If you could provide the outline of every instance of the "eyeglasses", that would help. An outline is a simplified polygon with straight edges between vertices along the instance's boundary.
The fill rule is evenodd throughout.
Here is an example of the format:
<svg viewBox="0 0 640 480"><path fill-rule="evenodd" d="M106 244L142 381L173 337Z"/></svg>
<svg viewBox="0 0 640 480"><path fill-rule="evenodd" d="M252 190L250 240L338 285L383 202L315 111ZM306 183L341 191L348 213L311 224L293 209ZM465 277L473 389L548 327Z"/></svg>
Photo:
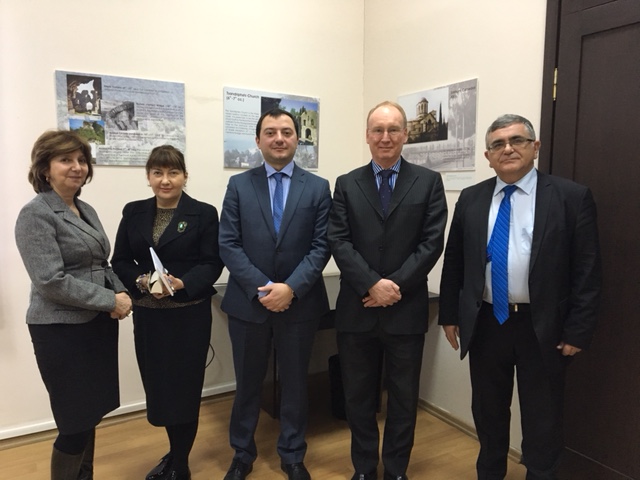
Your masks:
<svg viewBox="0 0 640 480"><path fill-rule="evenodd" d="M391 139L396 139L403 133L404 129L397 127L391 127L385 130L386 129L380 127L376 127L368 130L369 134L377 138L383 138L385 131Z"/></svg>
<svg viewBox="0 0 640 480"><path fill-rule="evenodd" d="M505 148L508 143L512 148L522 148L526 146L530 142L534 142L534 139L527 138L520 136L515 136L510 138L506 141L500 140L494 142L488 146L488 150L493 153L502 152Z"/></svg>

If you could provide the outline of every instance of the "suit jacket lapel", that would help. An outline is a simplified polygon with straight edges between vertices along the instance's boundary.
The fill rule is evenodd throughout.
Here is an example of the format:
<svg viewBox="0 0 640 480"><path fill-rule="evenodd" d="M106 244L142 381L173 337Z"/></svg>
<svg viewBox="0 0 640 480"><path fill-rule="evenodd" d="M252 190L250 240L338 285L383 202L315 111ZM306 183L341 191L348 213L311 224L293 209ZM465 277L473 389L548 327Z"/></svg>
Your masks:
<svg viewBox="0 0 640 480"><path fill-rule="evenodd" d="M399 205L415 183L418 177L411 170L411 165L402 158L400 171L396 179L389 206L389 211L386 213L388 218L396 208Z"/></svg>
<svg viewBox="0 0 640 480"><path fill-rule="evenodd" d="M280 234L276 243L280 243L280 240L284 235L295 213L296 209L305 187L306 181L306 176L304 170L294 165L294 168L290 182L289 190L280 227Z"/></svg>
<svg viewBox="0 0 640 480"><path fill-rule="evenodd" d="M375 177L370 163L361 168L361 174L355 181L365 197L380 218L383 218L383 213Z"/></svg>
<svg viewBox="0 0 640 480"><path fill-rule="evenodd" d="M551 185L547 176L541 172L537 172L537 180L533 234L529 270L531 272L537 258L545 231L550 210L551 200L553 191Z"/></svg>
<svg viewBox="0 0 640 480"><path fill-rule="evenodd" d="M263 218L274 240L277 238L273 222L273 218L271 208L271 201L267 176L264 165L255 169L254 170L251 179Z"/></svg>
<svg viewBox="0 0 640 480"><path fill-rule="evenodd" d="M496 183L496 177L483 184L482 189L477 200L473 203L469 213L475 225L474 229L477 233L472 236L476 240L475 247L476 256L481 266L481 270L484 276L484 270L486 266L487 260L488 226L489 213L491 208L491 204Z"/></svg>
<svg viewBox="0 0 640 480"><path fill-rule="evenodd" d="M154 246L153 237L153 227L156 211L156 197L151 197L143 202L137 209L130 220L135 223L137 231L145 240L149 246Z"/></svg>
<svg viewBox="0 0 640 480"><path fill-rule="evenodd" d="M85 203L78 199L76 204L85 221L75 214L71 210L57 193L53 191L43 193L47 202L54 212L62 216L63 220L73 225L81 231L95 239L100 245L105 253L108 249L108 241L105 233L101 229L99 220L92 210Z"/></svg>

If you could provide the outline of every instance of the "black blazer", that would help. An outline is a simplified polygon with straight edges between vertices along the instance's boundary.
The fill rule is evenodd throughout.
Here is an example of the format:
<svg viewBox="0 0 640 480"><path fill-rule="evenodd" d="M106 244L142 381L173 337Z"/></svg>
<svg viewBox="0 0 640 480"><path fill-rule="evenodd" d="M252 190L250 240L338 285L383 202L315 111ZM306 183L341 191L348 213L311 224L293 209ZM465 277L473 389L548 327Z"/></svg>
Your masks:
<svg viewBox="0 0 640 480"><path fill-rule="evenodd" d="M440 174L402 160L401 166L392 195L387 218L383 217L376 180L370 163L337 178L329 226L329 240L334 258L341 272L341 285L336 307L336 327L338 331L363 332L372 330L379 321L385 332L396 334L413 334L427 332L429 303L427 277L442 252L447 214L446 198ZM364 308L362 299L373 285L382 278L387 278L399 285L403 299L394 305L386 308Z"/></svg>
<svg viewBox="0 0 640 480"><path fill-rule="evenodd" d="M135 281L138 276L154 269L149 248L153 247L168 272L183 281L185 288L176 292L171 300L179 303L212 296L215 292L213 285L221 273L223 266L218 250L218 214L214 206L195 200L183 192L172 220L160 238L158 245L154 246L152 235L153 224L156 212L156 197L129 203L123 208L123 216L118 229L112 262L114 270L135 298L140 298L143 294L139 292L135 285Z"/></svg>
<svg viewBox="0 0 640 480"><path fill-rule="evenodd" d="M558 355L556 345L562 340L576 347L585 348L589 345L595 326L602 278L595 205L590 189L568 180L538 172L533 235L529 272L529 290L533 325L545 360L555 360ZM489 209L496 181L494 177L462 191L455 209L446 249L440 291L440 307L439 324L444 325L458 325L460 330L461 358L465 356L472 342L477 316L482 302L485 280L487 233Z"/></svg>

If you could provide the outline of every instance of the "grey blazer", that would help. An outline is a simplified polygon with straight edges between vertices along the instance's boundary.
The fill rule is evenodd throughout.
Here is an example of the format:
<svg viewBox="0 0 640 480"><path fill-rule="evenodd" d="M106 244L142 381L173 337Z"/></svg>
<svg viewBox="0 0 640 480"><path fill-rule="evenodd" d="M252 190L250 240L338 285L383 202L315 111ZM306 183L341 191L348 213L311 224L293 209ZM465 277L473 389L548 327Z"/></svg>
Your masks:
<svg viewBox="0 0 640 480"><path fill-rule="evenodd" d="M23 207L16 222L15 235L17 246L32 283L26 321L30 324L50 324L55 323L76 324L88 322L102 312L111 312L115 307L115 293L125 291L125 287L113 272L108 262L111 246L94 209L83 201L76 199L76 204L84 220L75 215L54 191L40 193Z"/></svg>

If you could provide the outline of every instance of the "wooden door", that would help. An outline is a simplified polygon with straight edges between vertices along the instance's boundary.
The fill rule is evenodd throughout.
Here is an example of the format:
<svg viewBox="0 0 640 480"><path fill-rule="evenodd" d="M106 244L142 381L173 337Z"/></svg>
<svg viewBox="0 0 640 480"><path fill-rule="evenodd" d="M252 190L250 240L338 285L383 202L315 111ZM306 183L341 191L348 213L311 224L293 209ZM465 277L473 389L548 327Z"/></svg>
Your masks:
<svg viewBox="0 0 640 480"><path fill-rule="evenodd" d="M577 356L568 369L565 408L565 451L561 479L599 480L640 479L640 0L549 0L543 96L540 170L570 178L591 188L596 199L603 262L604 284L598 328L591 349ZM556 101L552 99L554 70L557 64Z"/></svg>

